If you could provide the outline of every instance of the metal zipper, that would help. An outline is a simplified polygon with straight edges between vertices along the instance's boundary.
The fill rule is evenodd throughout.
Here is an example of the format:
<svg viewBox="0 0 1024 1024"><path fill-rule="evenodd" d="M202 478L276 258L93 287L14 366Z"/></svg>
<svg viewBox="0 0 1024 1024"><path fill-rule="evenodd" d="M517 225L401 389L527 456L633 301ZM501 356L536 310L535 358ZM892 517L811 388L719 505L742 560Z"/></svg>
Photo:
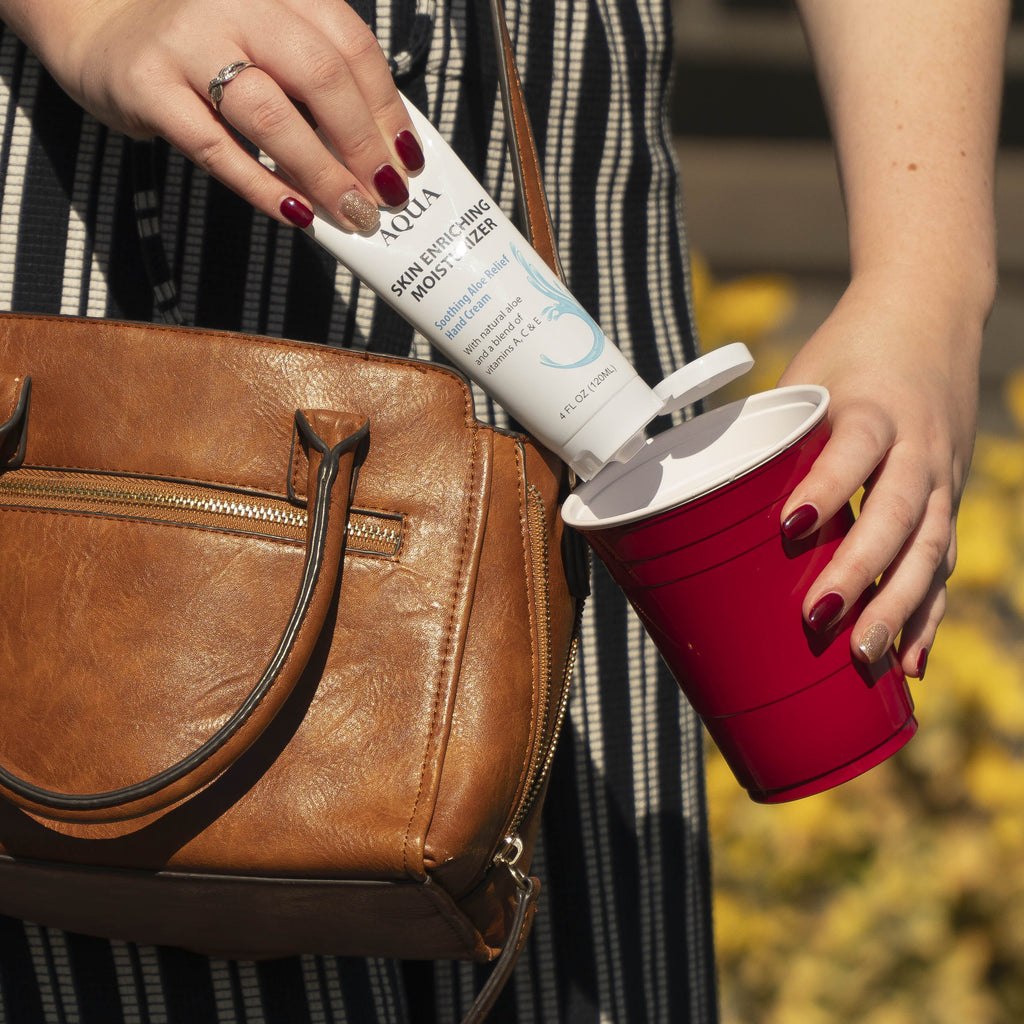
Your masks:
<svg viewBox="0 0 1024 1024"><path fill-rule="evenodd" d="M542 681L540 704L537 717L536 737L527 774L527 779L533 779L543 758L550 706L552 674L549 577L549 557L545 509L542 496L535 486L528 485L526 500L526 517L535 586L535 591L538 647L538 674Z"/></svg>
<svg viewBox="0 0 1024 1024"><path fill-rule="evenodd" d="M552 728L539 769L523 798L509 827L505 841L510 842L518 838L518 831L537 797L541 792L550 772L556 751L557 744L567 711L571 690L570 683L574 670L579 645L578 626L580 617L578 614L576 631L573 637L567 659L562 688Z"/></svg>
<svg viewBox="0 0 1024 1024"><path fill-rule="evenodd" d="M570 682L575 668L582 617L582 601L578 602L571 644L562 678L562 683L554 718L550 718L551 677L552 673L549 608L547 531L543 519L543 502L538 491L531 487L528 494L527 516L534 553L534 563L542 566L538 591L538 609L543 615L545 629L540 631L542 638L542 668L546 679L537 731L538 741L532 754L527 786L506 831L502 846L492 861L514 867L518 854L509 862L510 851L522 848L522 842L518 833L531 808L543 789L552 766L558 741L567 711L570 694ZM537 519L538 509L541 517L538 530Z"/></svg>
<svg viewBox="0 0 1024 1024"><path fill-rule="evenodd" d="M517 864L524 850L524 844L519 836L505 836L501 847L494 857L492 864L497 865L502 864L507 868L512 879L517 888L524 890L529 886L529 879Z"/></svg>
<svg viewBox="0 0 1024 1024"><path fill-rule="evenodd" d="M308 522L308 513L285 500L262 496L258 498L225 492L209 487L109 475L30 469L22 469L0 476L0 503L9 507L150 519L219 528L288 540L304 541ZM354 552L395 556L401 547L403 519L399 514L351 509L347 528L348 548Z"/></svg>
<svg viewBox="0 0 1024 1024"><path fill-rule="evenodd" d="M346 532L346 550L350 553L383 555L389 557L396 557L401 549L403 530L403 517L395 513L378 512L354 508L349 510L349 516Z"/></svg>

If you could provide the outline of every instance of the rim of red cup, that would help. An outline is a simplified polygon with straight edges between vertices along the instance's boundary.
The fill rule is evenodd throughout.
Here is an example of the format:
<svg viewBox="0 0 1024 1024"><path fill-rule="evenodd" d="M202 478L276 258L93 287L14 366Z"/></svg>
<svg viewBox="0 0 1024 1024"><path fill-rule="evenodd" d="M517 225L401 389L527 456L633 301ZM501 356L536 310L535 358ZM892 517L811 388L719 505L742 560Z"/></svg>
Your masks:
<svg viewBox="0 0 1024 1024"><path fill-rule="evenodd" d="M828 390L816 385L792 385L755 394L702 414L648 439L642 449L625 463L610 463L592 479L576 488L563 503L562 516L568 525L581 530L598 530L634 522L689 503L757 469L794 444L813 429L826 414L829 402ZM609 489L641 471L648 472L653 462L662 462L662 481L673 450L687 433L697 431L712 433L720 427L724 427L704 448L686 453L679 462L707 456L738 422L781 411L800 403L808 405L808 413L783 435L757 446L744 457L733 456L720 469L716 467L698 475L691 481L687 479L656 489L651 498L641 505L612 515L598 515L593 509Z"/></svg>

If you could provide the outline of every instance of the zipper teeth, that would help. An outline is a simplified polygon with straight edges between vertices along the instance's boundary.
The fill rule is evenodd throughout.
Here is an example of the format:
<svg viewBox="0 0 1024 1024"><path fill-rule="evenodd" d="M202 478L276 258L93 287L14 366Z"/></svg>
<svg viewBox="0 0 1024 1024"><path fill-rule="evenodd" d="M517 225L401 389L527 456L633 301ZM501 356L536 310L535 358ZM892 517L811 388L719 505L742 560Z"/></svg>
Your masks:
<svg viewBox="0 0 1024 1024"><path fill-rule="evenodd" d="M188 491L136 490L131 488L39 480L13 479L0 479L0 496L40 501L62 501L166 509L201 515L219 515L305 531L308 525L308 513L304 510L268 503L234 501ZM402 527L384 525L377 513L352 509L346 531L347 537L367 546L367 550L377 553L397 554L402 540Z"/></svg>
<svg viewBox="0 0 1024 1024"><path fill-rule="evenodd" d="M401 545L402 535L401 527L382 526L374 515L351 510L346 532L347 537L360 543L371 545L373 550L380 553L397 554Z"/></svg>
<svg viewBox="0 0 1024 1024"><path fill-rule="evenodd" d="M284 509L267 505L233 501L184 493L151 491L141 492L125 488L98 487L70 484L50 484L27 481L0 481L0 492L20 497L76 500L112 504L178 509L185 511L223 515L302 528L307 527L308 515L300 510Z"/></svg>
<svg viewBox="0 0 1024 1024"><path fill-rule="evenodd" d="M566 661L558 703L548 736L540 736L537 747L531 758L531 782L519 804L508 828L508 836L516 836L531 807L539 795L551 770L559 738L567 712L571 689L570 682L575 669L582 618L582 601L577 607L571 643ZM545 565L544 583L541 601L545 617L549 616L547 582L547 534L545 529L541 534L541 548ZM549 635L546 639L547 649L547 682L543 715L546 721L550 711L551 676L552 672L550 639ZM542 504L542 499L536 489L531 488L532 495ZM536 512L536 502L528 512ZM544 721L545 730L548 723Z"/></svg>
<svg viewBox="0 0 1024 1024"><path fill-rule="evenodd" d="M573 638L567 659L562 688L553 727L544 758L539 770L509 829L510 835L516 835L532 804L539 794L551 769L557 748L557 742L567 713L571 689L570 683L574 670L579 644L578 632Z"/></svg>
<svg viewBox="0 0 1024 1024"><path fill-rule="evenodd" d="M549 592L548 576L549 564L543 497L532 484L527 491L527 523L530 540L531 558L534 566L538 644L538 665L540 676L543 681L541 704L539 709L535 745L532 753L528 777L534 779L543 755L551 697L551 685L552 679Z"/></svg>

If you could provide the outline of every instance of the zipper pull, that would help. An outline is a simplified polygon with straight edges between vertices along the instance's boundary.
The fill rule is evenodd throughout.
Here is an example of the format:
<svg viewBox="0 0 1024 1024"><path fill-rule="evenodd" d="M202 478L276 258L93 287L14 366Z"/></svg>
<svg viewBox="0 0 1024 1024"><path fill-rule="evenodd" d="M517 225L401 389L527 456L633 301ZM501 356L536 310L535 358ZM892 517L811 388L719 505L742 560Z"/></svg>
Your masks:
<svg viewBox="0 0 1024 1024"><path fill-rule="evenodd" d="M464 1019L461 1024L482 1024L509 978L528 937L535 912L539 886L518 868L517 863L523 852L523 843L520 837L508 834L502 841L502 846L492 860L492 865L502 865L507 868L516 886L515 913L509 927L505 943L491 973Z"/></svg>
<svg viewBox="0 0 1024 1024"><path fill-rule="evenodd" d="M494 865L504 865L512 878L515 885L520 891L527 892L533 889L533 883L517 865L523 851L523 843L521 837L509 835L504 837L502 841L503 845L495 855L492 861Z"/></svg>

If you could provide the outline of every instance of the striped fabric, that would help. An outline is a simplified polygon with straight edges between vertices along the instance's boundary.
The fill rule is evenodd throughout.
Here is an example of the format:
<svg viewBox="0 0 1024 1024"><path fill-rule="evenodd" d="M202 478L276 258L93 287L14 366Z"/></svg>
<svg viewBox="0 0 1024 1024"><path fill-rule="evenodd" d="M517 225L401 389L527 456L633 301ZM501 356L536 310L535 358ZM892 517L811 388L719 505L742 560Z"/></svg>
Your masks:
<svg viewBox="0 0 1024 1024"><path fill-rule="evenodd" d="M544 881L542 908L526 951L492 1019L500 1021L707 1024L717 1019L710 917L710 891L700 729L618 589L598 570L588 611L569 718L554 772L534 868ZM190 322L425 358L440 358L398 316L295 231L259 215L162 144L134 144L82 115L8 31L0 33L0 309ZM531 6L509 2L510 24L543 161L565 268L571 288L652 383L695 353L676 176L664 119L671 45L668 0L544 0ZM0 917L0 1024L317 1024L456 1021L469 1005L487 969L461 964L347 960L309 956L254 964L92 939ZM470 0L371 0L359 7L386 49L399 85L437 123L503 207L512 208L514 189L504 145L486 2ZM504 425L508 419L483 394L476 394L478 415Z"/></svg>

